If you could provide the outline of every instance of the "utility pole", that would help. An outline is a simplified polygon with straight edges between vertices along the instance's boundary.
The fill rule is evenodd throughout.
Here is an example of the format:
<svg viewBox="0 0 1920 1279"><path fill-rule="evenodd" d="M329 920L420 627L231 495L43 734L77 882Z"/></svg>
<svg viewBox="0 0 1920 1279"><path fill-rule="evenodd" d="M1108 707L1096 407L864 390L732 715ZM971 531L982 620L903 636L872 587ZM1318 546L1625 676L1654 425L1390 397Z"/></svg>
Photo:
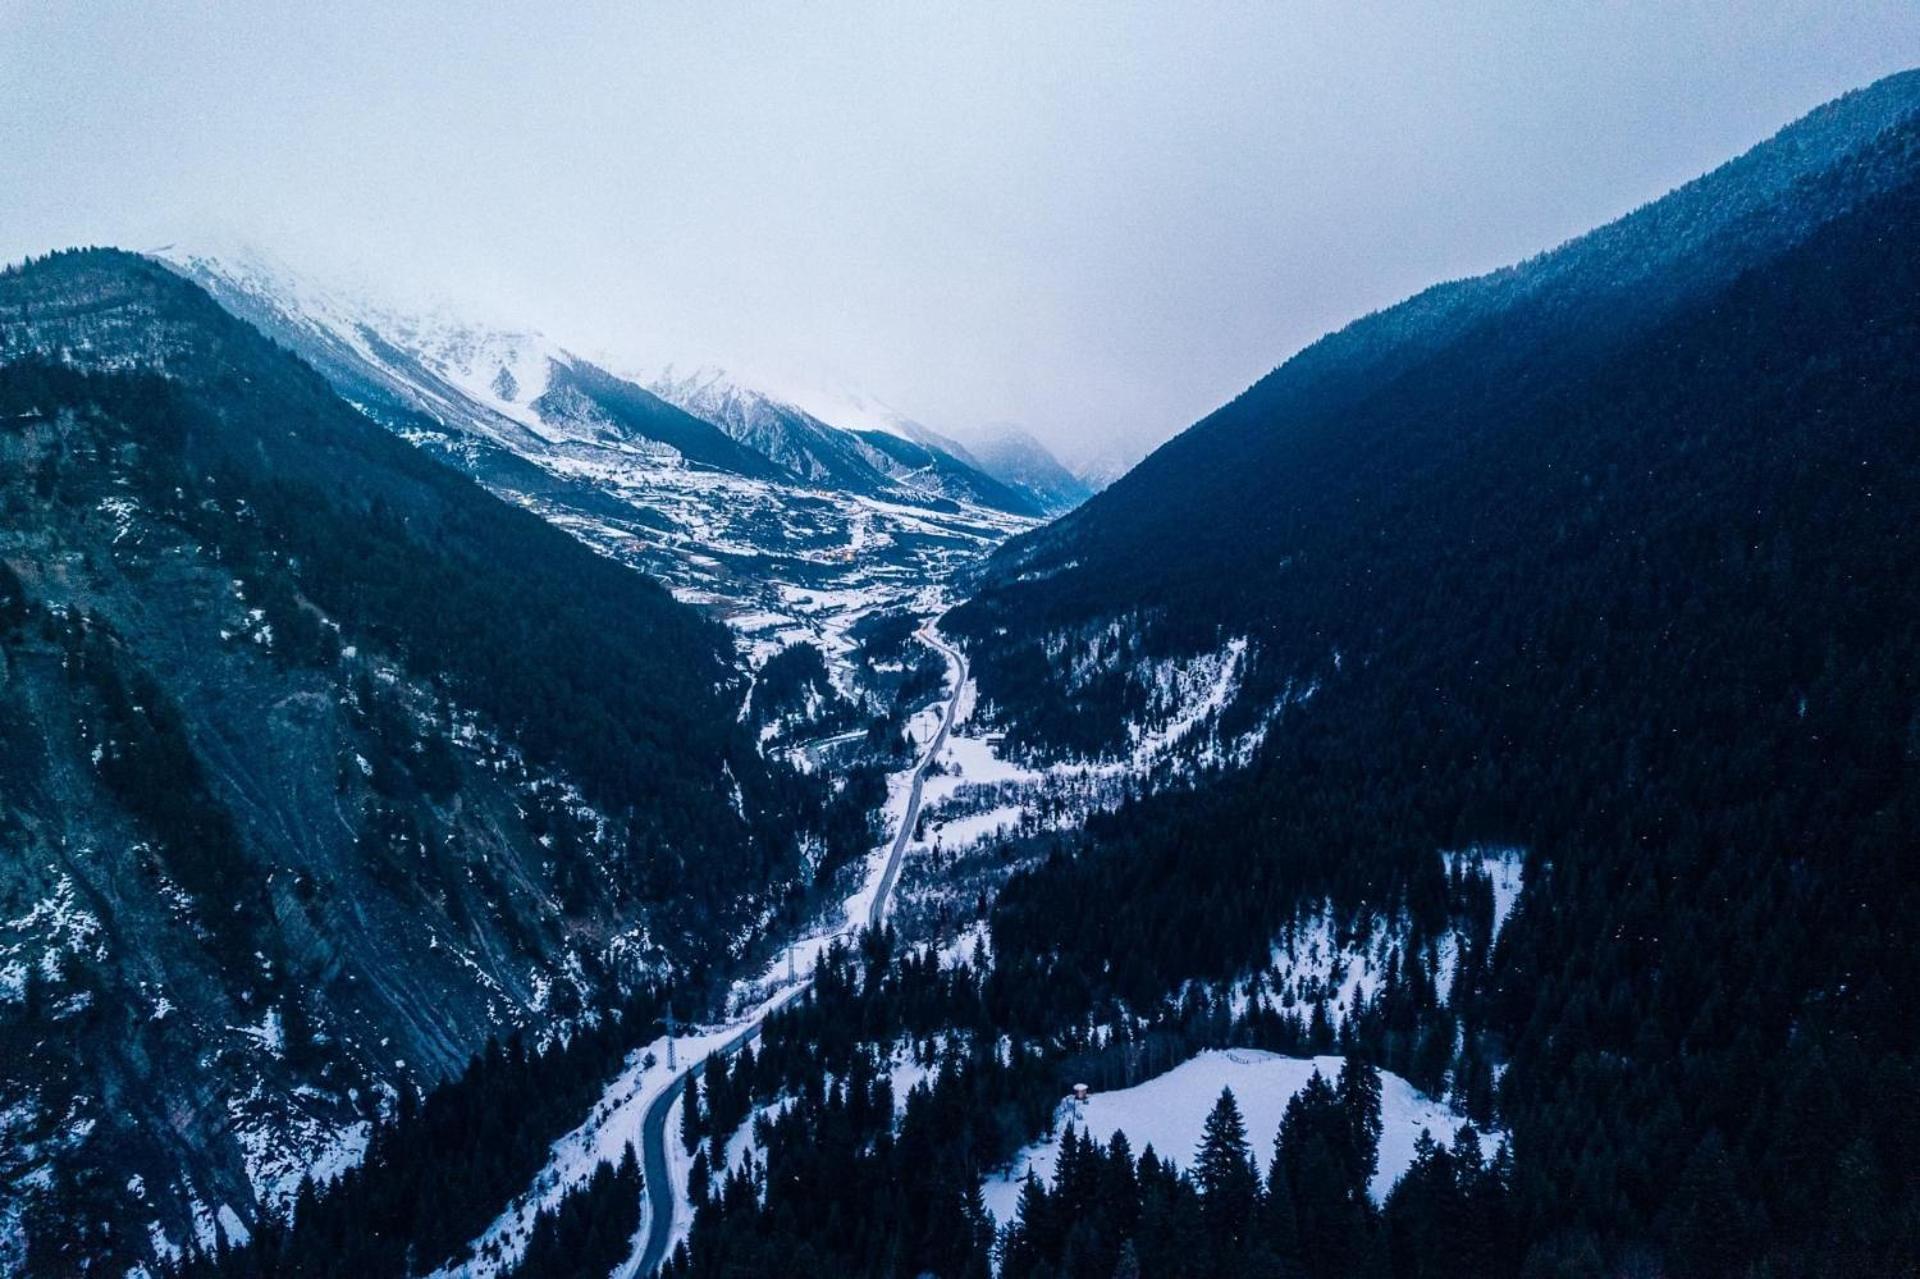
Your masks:
<svg viewBox="0 0 1920 1279"><path fill-rule="evenodd" d="M795 958L795 946L790 942L788 949L788 975L787 982L789 986L796 983Z"/></svg>
<svg viewBox="0 0 1920 1279"><path fill-rule="evenodd" d="M668 1069L670 1074L676 1070L675 1047L675 1022L670 1002L666 1014L667 1058Z"/></svg>

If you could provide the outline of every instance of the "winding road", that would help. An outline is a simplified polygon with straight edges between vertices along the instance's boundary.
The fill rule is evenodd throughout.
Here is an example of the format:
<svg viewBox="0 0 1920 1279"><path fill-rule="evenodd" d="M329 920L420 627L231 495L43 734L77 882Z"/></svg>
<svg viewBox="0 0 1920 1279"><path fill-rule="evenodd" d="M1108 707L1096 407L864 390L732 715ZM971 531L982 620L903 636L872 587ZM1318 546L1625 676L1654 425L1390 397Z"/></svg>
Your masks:
<svg viewBox="0 0 1920 1279"><path fill-rule="evenodd" d="M647 1238L637 1263L618 1271L621 1279L652 1276L666 1258L679 1201L670 1177L667 1153L667 1116L698 1063L691 1061L651 1103L642 1118L642 1165L647 1208ZM960 698L968 677L964 653L939 638L930 627L923 627L915 635L946 658L953 684L937 733L914 767L907 804L863 923L871 929L882 922L919 814L925 775L945 744L957 715ZM728 1056L758 1036L769 1009L764 1009L712 1052Z"/></svg>

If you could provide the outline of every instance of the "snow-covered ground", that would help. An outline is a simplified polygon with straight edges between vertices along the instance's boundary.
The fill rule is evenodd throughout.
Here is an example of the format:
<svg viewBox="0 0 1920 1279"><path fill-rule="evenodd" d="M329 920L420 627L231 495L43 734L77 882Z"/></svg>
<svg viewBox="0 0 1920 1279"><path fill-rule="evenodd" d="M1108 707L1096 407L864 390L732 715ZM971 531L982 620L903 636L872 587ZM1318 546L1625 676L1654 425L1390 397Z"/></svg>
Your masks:
<svg viewBox="0 0 1920 1279"><path fill-rule="evenodd" d="M1174 1069L1135 1087L1090 1095L1084 1103L1064 1098L1056 1114L1054 1133L1022 1150L1009 1168L983 1180L985 1206L1002 1227L1015 1218L1021 1184L1029 1172L1051 1184L1060 1134L1067 1122L1105 1144L1117 1130L1125 1132L1136 1156L1151 1144L1156 1154L1190 1168L1207 1118L1223 1088L1231 1088L1244 1119L1256 1160L1263 1172L1269 1166L1285 1106L1317 1071L1333 1083L1342 1065L1339 1057L1293 1058L1250 1048L1205 1051ZM1465 1119L1444 1104L1425 1096L1399 1076L1382 1072L1382 1131L1377 1169L1369 1190L1379 1202L1413 1161L1415 1144L1423 1130L1445 1145Z"/></svg>
<svg viewBox="0 0 1920 1279"><path fill-rule="evenodd" d="M972 682L962 691L956 727L939 756L940 771L926 781L925 830L916 847L958 852L981 841L1024 830L1075 827L1091 813L1112 806L1133 787L1184 772L1187 749L1194 747L1201 764L1216 764L1245 759L1257 741L1221 742L1216 722L1237 694L1247 655L1247 642L1236 638L1216 652L1183 662L1152 665L1147 676L1156 686L1149 723L1130 725L1128 751L1114 758L1058 760L1039 766L1024 764L1008 754L1000 735L974 722L979 692Z"/></svg>
<svg viewBox="0 0 1920 1279"><path fill-rule="evenodd" d="M1232 983L1227 993L1237 1016L1259 1001L1271 1006L1309 1008L1324 1001L1331 1024L1336 1028L1364 1002L1378 996L1392 960L1404 974L1412 961L1428 965L1437 997L1445 1000L1451 992L1463 938L1459 929L1451 929L1432 939L1410 960L1408 921L1377 912L1365 918L1341 917L1327 901L1305 907L1279 931L1271 945L1267 967ZM1439 854L1449 869L1459 865L1486 873L1495 894L1491 936L1496 940L1518 901L1524 882L1524 849L1476 848Z"/></svg>

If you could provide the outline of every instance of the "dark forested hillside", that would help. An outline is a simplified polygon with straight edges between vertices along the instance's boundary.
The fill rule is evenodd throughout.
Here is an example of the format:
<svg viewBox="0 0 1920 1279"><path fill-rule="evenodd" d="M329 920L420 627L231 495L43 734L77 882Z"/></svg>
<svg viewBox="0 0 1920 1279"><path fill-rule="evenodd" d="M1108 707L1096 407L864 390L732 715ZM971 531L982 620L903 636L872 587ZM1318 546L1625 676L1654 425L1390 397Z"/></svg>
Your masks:
<svg viewBox="0 0 1920 1279"><path fill-rule="evenodd" d="M995 636L975 661L986 692L1019 713L1018 734L1094 748L1118 740L1117 707L1062 696L1038 657L1050 637L1089 633L1126 614L1149 654L1215 647L1222 632L1259 632L1270 684L1330 672L1335 650L1358 651L1398 598L1378 585L1377 549L1398 534L1416 534L1445 475L1481 475L1489 465L1532 467L1527 448L1562 428L1551 396L1578 396L1583 378L1624 343L1638 341L1681 306L1711 295L1869 197L1911 178L1912 119L1920 109L1920 72L1909 72L1827 105L1735 161L1618 222L1524 263L1480 278L1438 286L1321 340L1167 445L1074 513L1003 548L973 598L949 623L961 636ZM1462 492L1452 506L1490 526L1475 536L1487 548L1520 518L1472 506ZM1611 436L1591 436L1588 460L1624 462ZM1514 474L1512 492L1526 492L1523 473Z"/></svg>
<svg viewBox="0 0 1920 1279"><path fill-rule="evenodd" d="M81 368L154 368L179 388L183 420L176 466L232 485L253 505L265 550L299 561L300 587L345 626L363 626L422 670L440 676L530 750L575 768L607 807L643 806L649 821L727 824L709 783L726 762L754 781L755 755L738 749L720 695L734 678L725 630L676 603L658 585L587 550L538 518L515 510L369 423L336 398L317 376L162 267L126 254L101 252L55 256L7 274L0 301L6 356L44 354Z"/></svg>
<svg viewBox="0 0 1920 1279"><path fill-rule="evenodd" d="M722 958L793 886L797 843L824 819L822 787L765 764L733 712L743 688L727 634L658 587L419 452L337 399L321 378L162 266L126 253L62 253L0 274L0 915L0 1208L36 1273L74 1274L78 1257L136 1259L255 1220L261 1200L290 1196L304 1164L347 1161L383 1103L459 1070L489 1036L592 1020L620 986Z"/></svg>
<svg viewBox="0 0 1920 1279"><path fill-rule="evenodd" d="M1514 1186L1534 1264L1585 1273L1643 1263L1681 1274L1742 1274L1764 1257L1782 1272L1869 1273L1914 1256L1920 1046L1901 994L1920 986L1913 851L1920 818L1920 564L1912 543L1920 480L1920 128L1911 73L1829 107L1743 159L1612 228L1506 273L1436 291L1328 339L1189 432L1079 513L1009 549L977 599L950 618L1003 722L1030 742L1103 747L1124 710L1069 688L1046 655L1120 616L1141 627L1146 652L1194 651L1246 636L1256 656L1239 692L1243 722L1280 706L1250 770L1127 808L1067 854L1014 879L995 910L996 964L1046 974L1053 989L1146 998L1185 978L1245 971L1309 893L1380 905L1427 899L1435 849L1499 843L1528 849L1528 886L1484 981L1455 995L1468 1035L1510 1061L1497 1095L1515 1142ZM1315 696L1282 702L1289 680Z"/></svg>

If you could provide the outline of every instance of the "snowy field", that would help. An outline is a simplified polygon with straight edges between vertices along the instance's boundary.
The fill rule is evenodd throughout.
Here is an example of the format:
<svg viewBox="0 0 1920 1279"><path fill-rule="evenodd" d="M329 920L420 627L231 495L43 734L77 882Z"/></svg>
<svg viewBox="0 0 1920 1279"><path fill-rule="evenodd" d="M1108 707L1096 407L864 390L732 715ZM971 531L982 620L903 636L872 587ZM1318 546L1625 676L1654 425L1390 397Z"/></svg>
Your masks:
<svg viewBox="0 0 1920 1279"><path fill-rule="evenodd" d="M1339 1057L1293 1058L1250 1048L1205 1051L1171 1071L1132 1088L1093 1094L1084 1102L1064 1099L1055 1117L1055 1132L1022 1150L1007 1171L986 1178L982 1191L988 1210L1003 1228L1016 1216L1021 1183L1029 1171L1051 1185L1060 1133L1069 1122L1104 1145L1116 1131L1125 1131L1136 1157L1150 1144L1157 1155L1188 1168L1200 1143L1204 1124L1223 1087L1232 1088L1263 1176L1271 1161L1276 1137L1287 1103L1318 1071L1333 1083L1343 1063ZM1382 1128L1378 1168L1369 1190L1379 1202L1412 1164L1415 1145L1423 1129L1445 1145L1465 1119L1441 1102L1428 1098L1399 1076L1382 1071Z"/></svg>

